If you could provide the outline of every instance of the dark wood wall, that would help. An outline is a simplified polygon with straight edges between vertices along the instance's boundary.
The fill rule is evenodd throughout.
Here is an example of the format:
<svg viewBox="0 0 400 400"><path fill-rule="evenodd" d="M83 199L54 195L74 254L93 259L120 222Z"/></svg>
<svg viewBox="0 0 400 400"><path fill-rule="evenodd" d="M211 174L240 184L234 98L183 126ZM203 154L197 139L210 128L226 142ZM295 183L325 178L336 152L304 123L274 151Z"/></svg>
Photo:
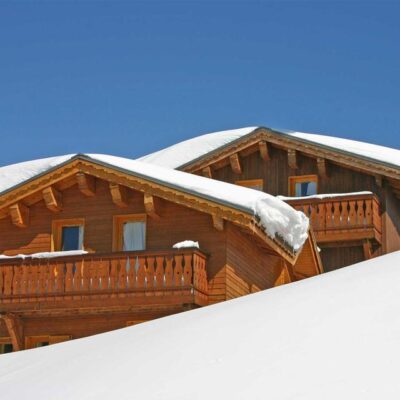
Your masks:
<svg viewBox="0 0 400 400"><path fill-rule="evenodd" d="M237 297L257 291L262 290L276 286L278 278L279 278L283 267L282 259L268 254L260 249L249 236L239 231L231 223L227 227L227 254L226 277L226 295L228 299Z"/></svg>
<svg viewBox="0 0 400 400"><path fill-rule="evenodd" d="M238 180L257 179L263 179L264 183L264 191L270 194L288 196L288 180L290 176L309 175L317 175L318 172L315 159L298 154L298 169L289 169L287 152L280 149L271 147L270 154L272 158L268 161L263 161L260 157L258 151L240 158L242 167L242 174L235 174L229 165L214 171L213 172L213 178L219 180L232 183ZM381 197L381 189L376 185L374 177L366 174L328 163L329 179L318 179L319 193L341 193L363 191L372 191Z"/></svg>
<svg viewBox="0 0 400 400"><path fill-rule="evenodd" d="M383 245L385 253L389 253L395 251L400 250L400 200L394 196L393 192L390 188L386 186L385 191L383 213L382 217L384 230L383 239Z"/></svg>
<svg viewBox="0 0 400 400"><path fill-rule="evenodd" d="M289 187L288 182L290 176L311 175L318 175L316 160L312 158L299 154L297 159L298 169L291 169L288 164L287 151L270 146L270 152L271 160L263 161L257 151L241 157L242 174L235 174L229 164L213 172L213 178L231 183L240 180L263 179L264 191L273 195L289 196ZM329 177L324 179L318 176L318 193L343 193L365 191L371 191L378 196L385 219L384 228L384 253L400 249L400 201L392 195L391 188L383 189L378 186L373 176L337 165L328 162L328 171ZM362 245L355 246L353 242L349 247L325 247L321 244L321 257L324 267L328 271L365 260Z"/></svg>

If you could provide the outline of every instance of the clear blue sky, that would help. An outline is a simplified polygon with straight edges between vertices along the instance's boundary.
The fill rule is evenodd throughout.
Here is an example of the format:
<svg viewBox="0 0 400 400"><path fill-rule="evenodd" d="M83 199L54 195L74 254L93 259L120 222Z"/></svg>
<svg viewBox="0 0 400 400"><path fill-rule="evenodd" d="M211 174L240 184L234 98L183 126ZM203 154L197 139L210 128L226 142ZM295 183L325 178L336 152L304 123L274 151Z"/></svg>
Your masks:
<svg viewBox="0 0 400 400"><path fill-rule="evenodd" d="M54 155L78 152L98 152L130 157L136 157L201 133L246 126L261 125L341 136L400 148L400 2L321 2L242 2L238 1L134 2L0 2L0 165Z"/></svg>

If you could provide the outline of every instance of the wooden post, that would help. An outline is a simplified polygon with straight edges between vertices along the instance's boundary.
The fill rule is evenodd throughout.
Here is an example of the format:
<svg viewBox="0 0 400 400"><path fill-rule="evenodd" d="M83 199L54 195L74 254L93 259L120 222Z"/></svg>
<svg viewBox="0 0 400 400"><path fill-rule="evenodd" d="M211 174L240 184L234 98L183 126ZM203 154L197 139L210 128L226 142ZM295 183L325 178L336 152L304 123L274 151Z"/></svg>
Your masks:
<svg viewBox="0 0 400 400"><path fill-rule="evenodd" d="M4 321L10 338L13 346L13 351L19 351L24 349L23 330L22 320L13 314L4 314L0 316Z"/></svg>
<svg viewBox="0 0 400 400"><path fill-rule="evenodd" d="M147 216L148 214L151 218L158 219L160 218L156 211L155 203L154 198L151 194L145 193L144 194L144 205Z"/></svg>
<svg viewBox="0 0 400 400"><path fill-rule="evenodd" d="M80 172L76 174L77 181L79 189L84 195L91 197L95 195L95 177L86 174L82 172Z"/></svg>
<svg viewBox="0 0 400 400"><path fill-rule="evenodd" d="M223 231L224 229L224 220L222 218L215 215L212 215L212 217L213 227L218 231Z"/></svg>
<svg viewBox="0 0 400 400"><path fill-rule="evenodd" d="M297 154L296 150L292 149L288 149L288 164L290 168L294 169L298 169L297 158Z"/></svg>
<svg viewBox="0 0 400 400"><path fill-rule="evenodd" d="M54 188L52 187L47 187L49 188L45 188L42 192L44 201L48 209L54 212L59 212L62 208L62 194Z"/></svg>
<svg viewBox="0 0 400 400"><path fill-rule="evenodd" d="M117 206L122 208L128 206L128 189L124 186L118 185L120 184L110 183L109 186L112 199L112 200Z"/></svg>
<svg viewBox="0 0 400 400"><path fill-rule="evenodd" d="M260 141L259 144L259 150L260 156L263 161L268 161L270 160L269 147L267 142L265 141Z"/></svg>
<svg viewBox="0 0 400 400"><path fill-rule="evenodd" d="M230 164L232 169L235 174L241 174L242 172L239 156L237 153L235 153L229 157Z"/></svg>
<svg viewBox="0 0 400 400"><path fill-rule="evenodd" d="M203 167L202 172L203 176L211 179L212 177L212 171L210 166L208 166L204 168Z"/></svg>
<svg viewBox="0 0 400 400"><path fill-rule="evenodd" d="M12 205L11 205L9 209L12 222L12 223L18 227L27 227L29 224L29 209L27 206L22 203L17 203Z"/></svg>
<svg viewBox="0 0 400 400"><path fill-rule="evenodd" d="M323 158L317 158L317 165L318 173L321 178L328 178L327 163L325 159Z"/></svg>

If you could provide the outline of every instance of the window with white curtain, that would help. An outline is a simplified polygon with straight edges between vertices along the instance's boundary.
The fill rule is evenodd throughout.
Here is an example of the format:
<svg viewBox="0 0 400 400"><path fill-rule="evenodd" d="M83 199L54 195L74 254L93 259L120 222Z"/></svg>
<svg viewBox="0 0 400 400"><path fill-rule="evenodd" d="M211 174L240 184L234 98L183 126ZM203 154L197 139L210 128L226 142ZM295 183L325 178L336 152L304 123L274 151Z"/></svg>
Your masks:
<svg viewBox="0 0 400 400"><path fill-rule="evenodd" d="M122 214L122 215L113 215L113 242L112 247L113 251L138 251L146 249L146 214Z"/></svg>
<svg viewBox="0 0 400 400"><path fill-rule="evenodd" d="M146 226L144 221L128 221L123 223L122 228L122 251L130 251L145 250L145 237L146 231L145 233Z"/></svg>

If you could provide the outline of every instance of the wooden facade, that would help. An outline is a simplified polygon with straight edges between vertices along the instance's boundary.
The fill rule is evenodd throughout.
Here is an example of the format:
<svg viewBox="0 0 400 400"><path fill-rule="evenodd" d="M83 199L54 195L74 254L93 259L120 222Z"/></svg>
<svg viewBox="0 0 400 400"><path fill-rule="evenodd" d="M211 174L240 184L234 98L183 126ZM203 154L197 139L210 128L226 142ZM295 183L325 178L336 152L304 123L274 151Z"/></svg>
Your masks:
<svg viewBox="0 0 400 400"><path fill-rule="evenodd" d="M314 230L325 270L329 271L379 255L400 249L400 168L387 165L296 138L283 135L267 128L257 128L250 134L182 166L181 170L223 181L259 189L276 196L294 196L293 182L304 180L316 182L318 194L342 194L321 199L287 199L286 201L309 216ZM232 159L235 159L236 166L232 166ZM372 192L372 194L354 192Z"/></svg>
<svg viewBox="0 0 400 400"><path fill-rule="evenodd" d="M25 349L104 332L233 298L318 274L322 268L312 233L302 251L296 254L282 244L268 237L259 228L253 216L223 205L214 203L143 178L95 164L80 156L63 165L0 196L0 253L12 257L0 259L0 351ZM12 256L61 250L62 229L69 226L81 226L82 246L87 254L17 258ZM145 225L145 243L143 251L122 251L122 221L142 221ZM171 249L174 244L189 239L200 242L200 249Z"/></svg>

